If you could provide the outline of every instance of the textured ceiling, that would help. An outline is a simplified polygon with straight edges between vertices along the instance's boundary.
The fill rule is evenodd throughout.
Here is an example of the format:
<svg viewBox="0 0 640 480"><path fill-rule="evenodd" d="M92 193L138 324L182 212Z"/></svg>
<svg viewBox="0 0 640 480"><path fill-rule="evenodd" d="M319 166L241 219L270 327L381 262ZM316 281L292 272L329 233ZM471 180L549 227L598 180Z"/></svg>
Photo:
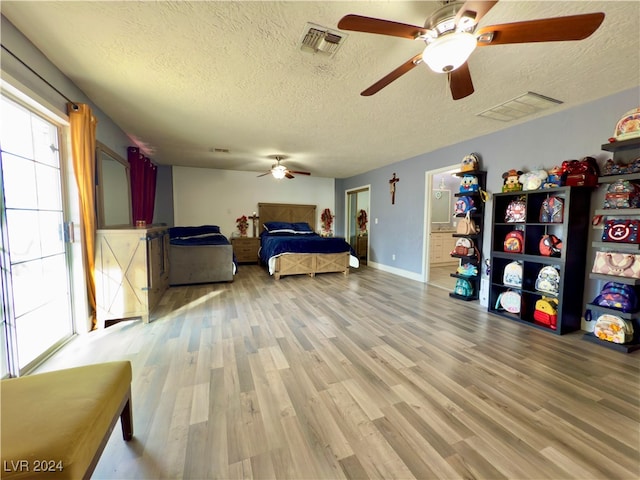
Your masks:
<svg viewBox="0 0 640 480"><path fill-rule="evenodd" d="M640 1L527 2L502 0L480 21L480 26L581 13L606 12L604 23L590 38L581 41L497 46L477 49L468 60L476 92L469 97L453 102L445 78L420 65L372 97L361 97L360 92L425 48L422 42L352 31L334 57L302 52L299 45L307 21L334 29L342 16L352 13L419 25L443 2L306 2L231 2L211 1L189 2L65 2L2 1L2 13L126 132L150 147L156 163L264 172L273 164L270 155L284 154L288 168L309 171L315 176L344 178L513 125L477 117L477 113L531 90L566 102L548 114L640 85ZM214 148L229 149L229 153L215 153Z"/></svg>

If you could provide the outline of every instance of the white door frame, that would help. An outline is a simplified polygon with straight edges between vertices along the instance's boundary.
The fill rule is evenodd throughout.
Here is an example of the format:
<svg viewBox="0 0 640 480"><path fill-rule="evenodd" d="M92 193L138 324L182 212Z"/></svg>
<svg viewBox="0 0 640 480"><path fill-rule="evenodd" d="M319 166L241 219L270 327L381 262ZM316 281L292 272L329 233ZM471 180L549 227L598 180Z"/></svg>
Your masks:
<svg viewBox="0 0 640 480"><path fill-rule="evenodd" d="M425 172L425 185L424 208L425 215L423 237L425 240L423 243L423 283L429 283L429 271L430 265L429 258L431 234L431 219L432 215L431 208L431 192L433 188L433 179L435 175L459 169L459 163L456 164L431 170Z"/></svg>

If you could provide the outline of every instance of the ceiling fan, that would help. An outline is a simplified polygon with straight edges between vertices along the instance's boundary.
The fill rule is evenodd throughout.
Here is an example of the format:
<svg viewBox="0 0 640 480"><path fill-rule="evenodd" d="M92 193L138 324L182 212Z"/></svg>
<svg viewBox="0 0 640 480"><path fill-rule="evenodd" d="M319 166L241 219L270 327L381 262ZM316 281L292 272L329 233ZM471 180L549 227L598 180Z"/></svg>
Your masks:
<svg viewBox="0 0 640 480"><path fill-rule="evenodd" d="M296 171L290 170L280 163L283 157L279 156L272 157L277 161L272 166L271 170L257 176L260 177L270 174L275 178L278 179L286 178L291 179L295 178L293 174L304 175L310 175L310 172Z"/></svg>
<svg viewBox="0 0 640 480"><path fill-rule="evenodd" d="M416 55L362 92L362 96L373 95L421 63L426 63L435 73L444 73L448 75L449 85L454 101L472 95L474 89L467 61L476 47L523 43L581 40L586 38L596 31L604 19L603 12L533 20L487 26L476 30L479 21L498 1L464 1L448 2L430 16L422 27L352 14L344 16L338 23L338 29L380 34L424 41L427 45L423 52Z"/></svg>

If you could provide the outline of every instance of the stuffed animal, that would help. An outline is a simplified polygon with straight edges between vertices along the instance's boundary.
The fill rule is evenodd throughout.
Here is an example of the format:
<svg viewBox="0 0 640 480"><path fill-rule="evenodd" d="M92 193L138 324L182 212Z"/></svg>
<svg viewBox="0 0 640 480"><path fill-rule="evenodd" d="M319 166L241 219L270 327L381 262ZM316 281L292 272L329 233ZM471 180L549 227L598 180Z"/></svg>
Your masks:
<svg viewBox="0 0 640 480"><path fill-rule="evenodd" d="M526 191L531 190L536 190L540 188L544 182L548 177L548 173L544 170L540 169L524 173L520 175L518 180L522 185L522 189Z"/></svg>
<svg viewBox="0 0 640 480"><path fill-rule="evenodd" d="M502 188L502 192L509 192L518 191L522 190L522 184L518 182L519 176L523 174L523 171L512 169L503 173L502 178L504 179L504 183Z"/></svg>

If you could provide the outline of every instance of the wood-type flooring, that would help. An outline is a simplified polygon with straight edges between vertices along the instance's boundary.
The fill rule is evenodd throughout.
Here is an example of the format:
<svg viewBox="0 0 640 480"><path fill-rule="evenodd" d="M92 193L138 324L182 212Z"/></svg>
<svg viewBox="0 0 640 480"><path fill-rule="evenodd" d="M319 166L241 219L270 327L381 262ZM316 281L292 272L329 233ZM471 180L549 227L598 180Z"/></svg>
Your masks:
<svg viewBox="0 0 640 480"><path fill-rule="evenodd" d="M134 371L132 388L134 439L126 444L117 425L92 478L100 479L219 478L311 479L635 479L640 478L640 352L626 355L583 340L581 332L559 336L488 314L478 303L452 300L446 291L364 266L347 276L340 274L286 277L276 282L261 266L241 266L233 283L171 287L148 324L130 320L74 339L39 369L43 371L111 360L130 359Z"/></svg>

